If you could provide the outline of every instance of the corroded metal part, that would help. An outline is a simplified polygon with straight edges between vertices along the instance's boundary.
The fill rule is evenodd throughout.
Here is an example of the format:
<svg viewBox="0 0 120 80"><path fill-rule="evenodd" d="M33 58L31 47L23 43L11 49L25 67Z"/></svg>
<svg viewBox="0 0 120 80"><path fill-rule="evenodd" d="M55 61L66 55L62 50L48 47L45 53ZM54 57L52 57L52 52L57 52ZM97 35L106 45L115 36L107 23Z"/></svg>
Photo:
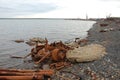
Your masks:
<svg viewBox="0 0 120 80"><path fill-rule="evenodd" d="M39 63L43 61L47 58L50 57L48 58L54 61L62 61L60 60L64 61L66 56L66 52L71 48L69 47L64 44L63 43L62 41L58 42L54 42L50 44L48 44L48 40L46 38L45 41L46 43L43 45L37 45L32 49L31 50L31 54L32 52L31 56L34 61L38 61L36 62ZM45 56L48 55L50 56Z"/></svg>

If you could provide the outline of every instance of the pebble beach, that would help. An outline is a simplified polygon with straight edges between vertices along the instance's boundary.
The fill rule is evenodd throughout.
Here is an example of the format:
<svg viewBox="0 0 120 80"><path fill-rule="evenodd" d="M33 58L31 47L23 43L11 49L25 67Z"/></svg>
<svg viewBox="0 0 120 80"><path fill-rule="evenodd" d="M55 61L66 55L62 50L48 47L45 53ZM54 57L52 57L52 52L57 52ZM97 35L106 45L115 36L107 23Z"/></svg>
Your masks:
<svg viewBox="0 0 120 80"><path fill-rule="evenodd" d="M94 44L94 43L103 45L106 49L107 55L100 59L95 61L84 63L73 63L73 66L69 67L68 67L62 70L70 71L75 74L79 75L80 78L81 76L80 80L120 80L120 51L119 47L120 48L120 19L118 18L111 18L109 19L103 19L97 20L97 21L93 26L88 32L88 36L87 39L89 40L88 44ZM63 76L65 74L64 72ZM73 79L76 80L78 79ZM54 80L56 80L55 78ZM73 80L72 78L71 80ZM70 79L70 76L69 77Z"/></svg>

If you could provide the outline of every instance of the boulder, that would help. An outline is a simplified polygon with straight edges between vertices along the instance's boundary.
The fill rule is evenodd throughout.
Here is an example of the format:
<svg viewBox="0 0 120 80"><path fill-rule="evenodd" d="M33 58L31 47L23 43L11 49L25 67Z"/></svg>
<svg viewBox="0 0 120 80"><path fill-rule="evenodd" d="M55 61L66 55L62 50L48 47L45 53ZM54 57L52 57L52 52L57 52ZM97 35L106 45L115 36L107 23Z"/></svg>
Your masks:
<svg viewBox="0 0 120 80"><path fill-rule="evenodd" d="M45 43L45 39L44 39L37 37L33 37L35 38L31 38L30 41L32 42L36 42Z"/></svg>
<svg viewBox="0 0 120 80"><path fill-rule="evenodd" d="M14 42L19 43L23 43L25 41L22 39L18 39L20 40L14 40Z"/></svg>
<svg viewBox="0 0 120 80"><path fill-rule="evenodd" d="M83 47L75 48L74 50L70 50L66 53L66 57L69 61L74 62L85 62L97 60L104 56L106 53L107 55L105 47L99 44L89 44L91 45L87 45Z"/></svg>

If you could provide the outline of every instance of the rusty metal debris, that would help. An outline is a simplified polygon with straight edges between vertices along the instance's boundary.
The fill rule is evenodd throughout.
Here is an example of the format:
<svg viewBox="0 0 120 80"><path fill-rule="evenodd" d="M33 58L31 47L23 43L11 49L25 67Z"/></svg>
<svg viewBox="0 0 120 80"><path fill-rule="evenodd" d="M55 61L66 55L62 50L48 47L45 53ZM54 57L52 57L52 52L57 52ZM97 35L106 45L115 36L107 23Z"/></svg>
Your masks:
<svg viewBox="0 0 120 80"><path fill-rule="evenodd" d="M48 70L36 70L38 71L32 70L23 70L9 69L0 69L0 80L44 80L45 76L50 76L54 74L54 70L50 70L52 69ZM51 79L46 79L49 80Z"/></svg>
<svg viewBox="0 0 120 80"><path fill-rule="evenodd" d="M49 77L52 76L47 74L53 74L53 73L52 71L53 71L55 70L59 70L65 67L71 66L71 64L68 60L72 62L70 59L74 58L72 57L73 58L68 58L68 54L70 54L70 51L73 51L74 54L73 55L77 54L78 53L80 53L78 49L81 48L80 51L86 52L86 48L84 49L80 46L85 45L88 43L88 40L86 39L75 38L75 42L74 40L72 44L72 42L67 44L64 44L62 41L50 43L48 41L46 37L45 39L45 43L43 44L39 44L42 43L37 40L35 40L35 46L32 48L30 53L23 57L13 56L10 57L13 58L20 58L24 59L30 56L31 56L32 59L37 67L41 68L43 72L44 73L39 72L39 73L29 71L28 70L26 74L26 70L23 75L21 72L15 72L14 69L12 73L11 73L7 71L5 75L4 76L0 76L0 79L4 79L2 78L9 80L11 79L9 75L8 77L8 73L10 75L15 75L11 77L19 79L24 79L28 78L28 80L30 80L34 78L37 80L38 79L37 77L41 78L40 79L40 80L44 80L43 77L45 76ZM81 58L80 56L80 59L83 59L84 57L83 53ZM64 79L66 78L62 76L58 76L60 77ZM88 53L86 54L88 54L91 52L88 50L87 49ZM3 72L2 74L0 70L0 75L3 75ZM35 73L35 76L31 75L34 73ZM79 75L78 77L77 75L76 77L80 79ZM76 57L75 55L75 59L79 57L78 56ZM75 51L76 49L78 51L76 52ZM52 70L50 72L49 69ZM93 45L94 47L96 46L94 45ZM93 48L92 50L94 50ZM95 76L94 77L95 79Z"/></svg>
<svg viewBox="0 0 120 80"><path fill-rule="evenodd" d="M73 48L70 47L65 44L61 41L57 42L54 42L49 44L47 39L45 37L45 43L43 44L39 44L41 43L38 39L34 39L31 41L35 43L35 46L32 48L30 53L23 57L15 56L11 56L11 58L20 58L24 59L30 56L31 56L32 59L36 65L41 65L42 68L43 66L43 70L39 72L40 71L35 72L26 70L18 71L20 70L0 70L0 79L4 79L2 78L9 80L11 80L11 78L16 79L14 80L23 79L32 80L34 78L37 80L39 77L39 80L44 80L43 77L47 75L47 76L51 76L54 72L53 73L54 69L59 70L67 66L70 66L71 65L70 62L67 62L66 55L66 54L68 50L72 50ZM44 64L47 64L50 69L50 70L45 68ZM32 75L35 74L35 76Z"/></svg>
<svg viewBox="0 0 120 80"><path fill-rule="evenodd" d="M46 42L45 45L40 45L36 44L36 47L31 50L31 54L32 52L31 56L34 61L38 61L35 63L40 63L40 62L45 60L43 59L49 58L53 60L53 61L57 61L64 60L66 55L65 53L66 53L68 49L69 51L70 47L67 46L62 43L62 41L58 42L53 42L55 43L48 44L48 40L46 38Z"/></svg>
<svg viewBox="0 0 120 80"><path fill-rule="evenodd" d="M54 63L50 64L50 68L53 69L60 70L60 69L65 67L66 66L71 66L71 64L67 62L56 62L58 63Z"/></svg>
<svg viewBox="0 0 120 80"><path fill-rule="evenodd" d="M31 56L32 59L35 63L36 64L38 65L42 63L46 63L50 65L48 66L52 69L54 69L58 70L65 67L65 66L69 66L70 64L70 63L66 61L66 53L69 49L70 50L74 49L66 45L61 41L57 42L52 42L54 43L49 44L47 39L45 37L45 44L38 44L41 42L36 41L36 40L35 38L36 43L35 47L31 49L31 52L25 56L23 57L15 56L11 56L11 58L20 58L24 59L30 56ZM46 62L46 61L50 61L51 62Z"/></svg>

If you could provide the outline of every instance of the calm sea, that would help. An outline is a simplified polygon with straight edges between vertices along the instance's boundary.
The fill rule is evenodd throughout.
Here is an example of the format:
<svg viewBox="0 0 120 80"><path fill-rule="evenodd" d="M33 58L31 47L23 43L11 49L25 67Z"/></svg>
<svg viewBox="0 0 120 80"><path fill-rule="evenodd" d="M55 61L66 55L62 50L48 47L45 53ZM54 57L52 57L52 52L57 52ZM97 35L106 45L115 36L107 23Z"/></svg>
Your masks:
<svg viewBox="0 0 120 80"><path fill-rule="evenodd" d="M30 47L24 43L20 43L20 44L14 42L11 40L21 39L28 40L30 38L37 37L46 38L44 37L48 38L49 41L54 41L58 40L67 41L74 38L79 37L83 38L87 36L87 32L92 26L95 22L93 21L87 21L75 20L71 20L53 19L19 19L0 19L0 67L3 68L30 68L33 66L26 67L26 63L22 62L24 61L20 59L11 59L10 56L13 55L23 56L29 53L31 48L32 47ZM27 65L29 65L28 63Z"/></svg>

